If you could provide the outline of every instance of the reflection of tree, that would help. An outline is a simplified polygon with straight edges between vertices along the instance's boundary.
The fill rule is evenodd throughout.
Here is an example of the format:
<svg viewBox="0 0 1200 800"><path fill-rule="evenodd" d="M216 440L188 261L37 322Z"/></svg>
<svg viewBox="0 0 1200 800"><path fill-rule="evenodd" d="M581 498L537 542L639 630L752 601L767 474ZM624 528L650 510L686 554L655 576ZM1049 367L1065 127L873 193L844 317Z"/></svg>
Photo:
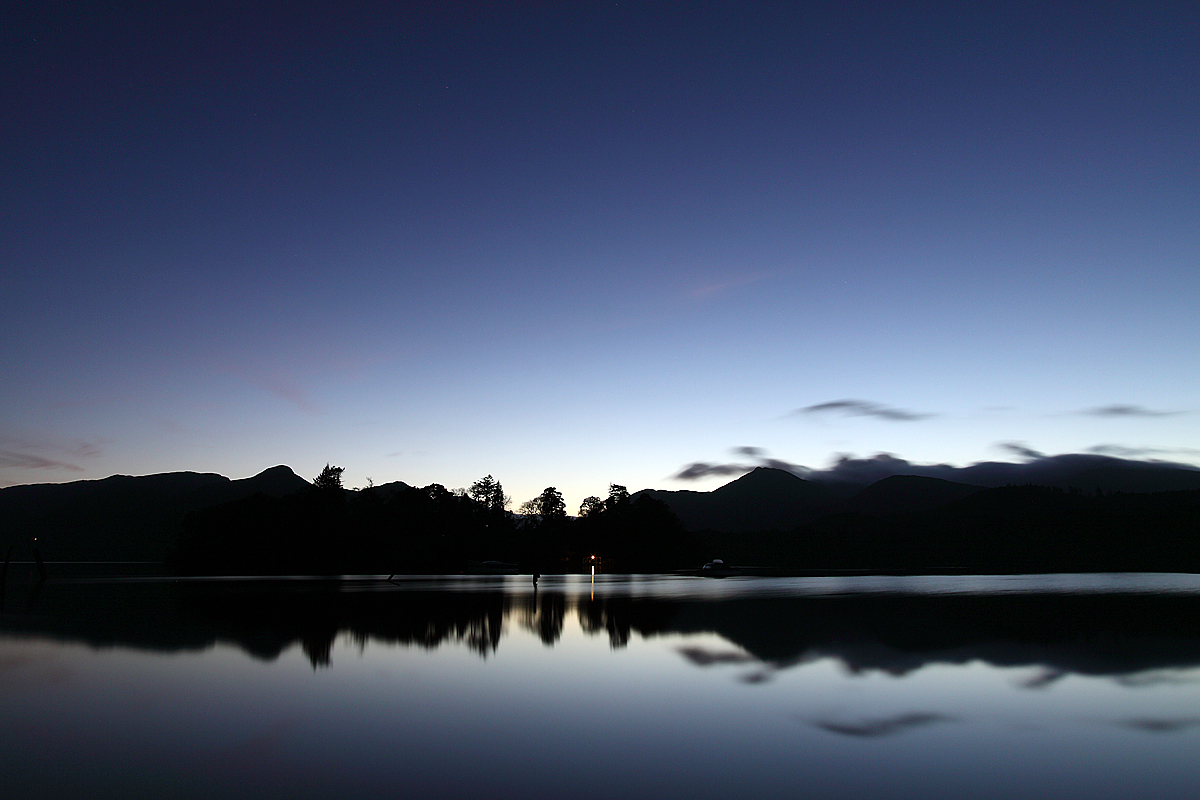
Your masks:
<svg viewBox="0 0 1200 800"><path fill-rule="evenodd" d="M502 602L490 604L477 615L471 615L456 622L454 638L465 643L469 648L486 658L489 653L497 650L503 631L504 608Z"/></svg>
<svg viewBox="0 0 1200 800"><path fill-rule="evenodd" d="M321 667L330 667L332 659L332 647L336 637L336 630L328 634L323 634L318 632L308 633L301 637L300 643L302 651L311 663L314 669Z"/></svg>
<svg viewBox="0 0 1200 800"><path fill-rule="evenodd" d="M607 600L587 600L580 603L578 611L579 621L582 630L589 635L607 633L612 649L620 649L628 645L630 630L628 618L620 613L619 601Z"/></svg>
<svg viewBox="0 0 1200 800"><path fill-rule="evenodd" d="M584 632L593 635L607 633L612 649L619 649L627 646L632 630L646 637L668 630L670 620L677 612L677 603L670 601L618 597L609 598L581 600L578 609L579 624Z"/></svg>
<svg viewBox="0 0 1200 800"><path fill-rule="evenodd" d="M326 582L294 584L273 581L213 586L182 586L179 607L187 617L207 622L223 632L221 638L243 641L250 652L269 659L297 641L314 667L330 665L334 641L341 632L362 648L368 640L433 649L445 643L462 643L485 658L497 650L502 636L507 603L504 593L495 592L380 591L377 582Z"/></svg>
<svg viewBox="0 0 1200 800"><path fill-rule="evenodd" d="M566 607L566 599L561 593L542 593L539 599L536 631L541 641L547 644L552 644L561 638L564 626Z"/></svg>
<svg viewBox="0 0 1200 800"><path fill-rule="evenodd" d="M521 628L535 634L544 644L552 645L560 639L564 629L567 606L567 598L560 592L545 591L531 595L524 595L511 598L510 613L514 615Z"/></svg>
<svg viewBox="0 0 1200 800"><path fill-rule="evenodd" d="M503 591L406 590L376 581L254 581L98 584L49 581L38 586L26 612L0 617L0 630L104 647L119 646L169 652L206 649L216 642L233 643L256 658L270 661L297 644L314 667L330 666L337 637L363 648L369 642L430 649L460 643L485 658L498 649L507 617L549 645L561 640L568 615L577 617L583 633L607 637L612 648L624 648L632 636L715 634L739 648L735 659L725 650L679 649L682 656L698 666L753 662L775 671L820 658L835 658L853 672L883 671L899 677L934 662L956 664L979 660L997 666L1034 668L1038 672L1022 684L1030 689L1045 687L1064 674L1114 676L1134 686L1200 666L1200 597L1194 594L992 595L873 594L705 599L571 595L556 591L507 595Z"/></svg>

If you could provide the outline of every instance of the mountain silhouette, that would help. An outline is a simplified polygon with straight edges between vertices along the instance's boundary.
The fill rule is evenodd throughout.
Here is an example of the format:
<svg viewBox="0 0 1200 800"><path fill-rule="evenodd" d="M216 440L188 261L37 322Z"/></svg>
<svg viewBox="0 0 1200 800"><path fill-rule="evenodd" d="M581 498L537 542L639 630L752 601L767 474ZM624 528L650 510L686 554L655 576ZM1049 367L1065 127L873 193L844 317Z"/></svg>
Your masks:
<svg viewBox="0 0 1200 800"><path fill-rule="evenodd" d="M1200 489L1200 470L1172 464L1131 460L1092 454L1066 454L1039 458L1022 464L982 463L959 469L952 479L989 488L1013 484L1029 484L1067 489L1076 488L1090 491L1127 492L1141 493Z"/></svg>
<svg viewBox="0 0 1200 800"><path fill-rule="evenodd" d="M745 475L710 492L654 490L644 490L635 494L650 496L667 504L689 531L714 530L729 532L747 532L791 529L814 519L834 505L839 498L838 493L830 488L801 478L787 471L774 468L759 467Z"/></svg>
<svg viewBox="0 0 1200 800"><path fill-rule="evenodd" d="M881 516L864 512L840 511L776 538L779 562L820 570L865 570L901 572L1016 573L1137 571L1200 572L1200 490L1144 493L1106 493L1027 485L985 489L931 508Z"/></svg>
<svg viewBox="0 0 1200 800"><path fill-rule="evenodd" d="M1079 455L1040 458L1023 464L981 464L949 473L978 481L950 481L937 476L892 474L865 486L806 479L781 469L760 467L710 492L646 490L634 494L630 509L661 503L663 513L610 519L606 527L587 517L551 533L514 518L492 519L474 502L435 485L418 490L400 481L357 491L320 492L284 465L238 481L210 473L181 472L0 488L0 546L18 561L31 560L34 536L45 561L169 561L189 546L190 569L202 574L292 571L455 571L470 559L520 560L526 551L544 553L564 570L578 568L579 554L602 550L624 569L691 569L711 559L787 570L944 571L1200 571L1200 470L1178 465ZM673 527L670 511L684 528Z"/></svg>
<svg viewBox="0 0 1200 800"><path fill-rule="evenodd" d="M285 466L275 466L250 478L234 480L212 473L178 472L139 476L116 475L103 479L54 484L21 485L0 489L0 547L15 545L14 559L28 558L34 536L45 559L52 561L161 561L174 542L182 521L189 512L257 495L280 497L311 488L311 484Z"/></svg>
<svg viewBox="0 0 1200 800"><path fill-rule="evenodd" d="M1031 485L1086 492L1150 493L1200 490L1200 470L1186 465L1138 461L1093 454L1043 456L1022 463L982 462L964 468L945 465L917 465L891 458L856 461L850 467L812 473L806 480L782 469L760 467L710 492L650 490L641 491L666 503L690 531L748 532L792 529L832 513L852 512L877 516L913 512L935 508L969 496L984 488Z"/></svg>
<svg viewBox="0 0 1200 800"><path fill-rule="evenodd" d="M983 491L983 487L934 478L905 475L897 475L875 482L839 505L838 510L855 512L878 516L921 511L938 507Z"/></svg>
<svg viewBox="0 0 1200 800"><path fill-rule="evenodd" d="M843 457L828 469L800 472L807 480L843 491L848 498L872 483L891 476L922 476L989 488L1027 484L1094 491L1098 489L1108 492L1152 492L1200 489L1200 469L1192 465L1159 461L1142 461L1092 453L1038 455L1021 462L980 462L962 467L945 464L919 464L886 454L865 458Z"/></svg>

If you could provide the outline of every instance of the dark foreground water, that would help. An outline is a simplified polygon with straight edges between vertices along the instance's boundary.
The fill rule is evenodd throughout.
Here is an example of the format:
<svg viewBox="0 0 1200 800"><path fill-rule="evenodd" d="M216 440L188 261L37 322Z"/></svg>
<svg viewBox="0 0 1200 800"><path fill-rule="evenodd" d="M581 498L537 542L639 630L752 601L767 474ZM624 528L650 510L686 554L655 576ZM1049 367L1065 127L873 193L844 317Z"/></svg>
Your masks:
<svg viewBox="0 0 1200 800"><path fill-rule="evenodd" d="M545 577L535 593L527 577L238 581L58 578L40 586L9 577L0 626L0 791L7 797L209 796L632 797L1196 798L1200 792L1200 577L1172 575L793 579L648 577Z"/></svg>

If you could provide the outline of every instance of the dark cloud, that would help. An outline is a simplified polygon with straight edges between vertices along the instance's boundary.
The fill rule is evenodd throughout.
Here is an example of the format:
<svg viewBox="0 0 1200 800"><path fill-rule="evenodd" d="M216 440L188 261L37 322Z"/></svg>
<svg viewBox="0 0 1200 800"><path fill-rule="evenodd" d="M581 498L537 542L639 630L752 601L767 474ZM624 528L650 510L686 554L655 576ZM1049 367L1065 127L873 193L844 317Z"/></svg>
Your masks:
<svg viewBox="0 0 1200 800"><path fill-rule="evenodd" d="M678 480L694 480L714 476L723 476L740 475L753 470L753 466L730 464L711 464L703 462L695 462L683 468L674 478Z"/></svg>
<svg viewBox="0 0 1200 800"><path fill-rule="evenodd" d="M934 713L915 712L890 718L864 721L856 723L843 723L828 721L812 721L811 724L826 731L843 735L864 738L873 738L894 735L912 729L940 723L955 722L956 718Z"/></svg>
<svg viewBox="0 0 1200 800"><path fill-rule="evenodd" d="M32 470L63 470L80 472L85 469L76 463L74 459L95 457L102 454L101 445L93 441L79 440L72 442L58 441L51 437L6 433L0 433L0 469L5 468Z"/></svg>
<svg viewBox="0 0 1200 800"><path fill-rule="evenodd" d="M896 474L913 474L917 466L890 453L880 453L868 458L856 458L848 454L838 454L830 468L823 470L812 470L809 477L840 482L861 483L871 483Z"/></svg>
<svg viewBox="0 0 1200 800"><path fill-rule="evenodd" d="M71 471L83 471L82 467L72 463L47 458L35 454L25 453L9 450L0 450L0 468L39 469L63 469Z"/></svg>
<svg viewBox="0 0 1200 800"><path fill-rule="evenodd" d="M1182 413L1175 411L1160 411L1148 409L1142 406L1122 404L1114 404L1085 410L1079 413L1090 416L1111 417L1155 417L1170 416Z"/></svg>
<svg viewBox="0 0 1200 800"><path fill-rule="evenodd" d="M798 409L796 413L809 414L831 412L838 412L851 416L870 416L890 421L916 421L936 416L935 414L923 412L916 412L887 406L869 401L849 399L842 399L822 403Z"/></svg>
<svg viewBox="0 0 1200 800"><path fill-rule="evenodd" d="M760 466L787 471L797 475L802 476L809 474L811 470L804 466L773 458L763 458L758 466Z"/></svg>
<svg viewBox="0 0 1200 800"><path fill-rule="evenodd" d="M1088 448L1088 453L1092 453L1117 457L1134 458L1141 456L1175 454L1200 455L1200 450L1189 448L1136 447L1114 444L1103 444Z"/></svg>
<svg viewBox="0 0 1200 800"><path fill-rule="evenodd" d="M684 467L680 472L673 476L675 480L695 480L715 476L739 476L760 467L766 467L784 470L801 476L806 475L811 471L806 467L781 460L768 457L764 448L749 446L731 448L734 453L754 460L749 463L721 463L695 462Z"/></svg>
<svg viewBox="0 0 1200 800"><path fill-rule="evenodd" d="M1139 460L1095 453L1046 455L1022 443L1006 442L995 446L1021 456L1022 462L979 462L963 467L946 464L917 464L887 452L861 458L848 454L839 454L828 468L815 469L760 455L756 463L720 464L697 462L684 468L675 479L690 480L712 476L740 475L760 466L782 469L806 479L822 482L867 485L894 475L924 476L985 487L1032 483L1038 485L1091 487L1100 486L1111 491L1146 491L1165 490L1164 480L1173 488L1181 490L1195 487L1195 476L1187 473L1200 473L1195 465L1164 460ZM1166 471L1179 471L1168 477L1164 477Z"/></svg>
<svg viewBox="0 0 1200 800"><path fill-rule="evenodd" d="M1098 445L1088 448L1088 452L1105 455L1121 457L1134 457L1148 455L1162 451L1154 448L1141 448L1112 444L1106 444L1104 445Z"/></svg>
<svg viewBox="0 0 1200 800"><path fill-rule="evenodd" d="M1035 459L1044 458L1046 454L1029 447L1021 442L1001 442L994 447L1005 450L1026 459Z"/></svg>
<svg viewBox="0 0 1200 800"><path fill-rule="evenodd" d="M73 453L82 457L93 457L101 455L103 451L98 444L91 442L79 442L72 450Z"/></svg>
<svg viewBox="0 0 1200 800"><path fill-rule="evenodd" d="M311 402L306 391L290 379L277 375L269 375L259 378L258 383L262 388L281 399L293 405L300 410L312 414L319 414L322 410Z"/></svg>
<svg viewBox="0 0 1200 800"><path fill-rule="evenodd" d="M867 458L840 457L830 468L812 471L804 477L809 479L858 483L869 483L894 475L913 475L938 478L980 486L1000 486L1015 484L1059 485L1072 480L1074 476L1095 475L1097 470L1122 470L1128 476L1155 469L1170 468L1197 472L1195 465L1163 461L1144 461L1094 454L1043 455L1030 448L1024 448L1026 460L1021 463L1001 462L979 462L962 467L945 464L916 464L886 453ZM1107 487L1123 491L1145 491L1132 485Z"/></svg>

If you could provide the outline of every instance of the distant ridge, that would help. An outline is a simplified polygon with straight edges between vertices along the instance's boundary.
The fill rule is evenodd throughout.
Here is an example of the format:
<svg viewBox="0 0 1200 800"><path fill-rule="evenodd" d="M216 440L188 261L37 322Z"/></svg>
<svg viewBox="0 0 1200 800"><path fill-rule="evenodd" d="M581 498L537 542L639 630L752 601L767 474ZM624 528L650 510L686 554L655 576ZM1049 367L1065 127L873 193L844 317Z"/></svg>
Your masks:
<svg viewBox="0 0 1200 800"><path fill-rule="evenodd" d="M260 494L278 498L311 488L311 484L285 466L275 466L250 478L234 480L212 473L178 472L138 476L115 475L107 478L56 484L21 485L0 489L0 545L5 551L14 544L13 559L29 559L33 537L37 537L43 557L52 561L160 561L174 542L184 516L191 511Z"/></svg>
<svg viewBox="0 0 1200 800"><path fill-rule="evenodd" d="M790 566L806 569L1070 570L1079 569L1200 570L1200 470L1179 465L1079 455L1046 457L1021 464L983 464L945 470L955 477L975 476L979 481L952 481L936 475L892 473L868 484L805 479L785 470L761 466L710 492L643 490L634 494L666 505L654 526L634 535L629 524L614 524L605 541L635 564L647 563L630 542L656 550L655 564L676 563L688 568L693 557L722 558L733 563ZM286 466L276 466L236 481L213 473L180 472L0 488L0 551L12 546L14 561L30 560L34 536L45 561L163 561L192 530L193 555L216 549L229 560L256 536L264 570L277 563L300 563L299 549L321 554L327 545L371 565L370 559L354 555L365 541L394 562L453 570L466 553L503 550L513 560L548 544L528 537L537 532L525 518L505 517L506 538L488 537L478 509L466 496L446 494L445 502L399 481L337 495L318 491ZM563 563L579 561L569 548L592 552L598 524L584 517L553 533L566 552ZM666 510L674 512L690 536L679 530ZM308 545L296 539L300 527L310 533ZM329 566L305 561L306 568Z"/></svg>
<svg viewBox="0 0 1200 800"><path fill-rule="evenodd" d="M964 467L883 463L882 469L899 467L913 470L909 473L881 474L876 470L863 471L855 483L853 476L826 473L807 480L782 469L759 467L709 492L653 490L637 492L664 501L690 531L717 531L728 534L792 530L834 513L854 513L878 516L923 512L960 501L985 489L1030 485L1084 492L1148 493L1200 490L1200 469L1159 462L1142 462L1092 454L1073 454L1044 457L1023 463L986 462Z"/></svg>
<svg viewBox="0 0 1200 800"><path fill-rule="evenodd" d="M1024 464L982 463L959 469L952 479L971 484L990 487L1028 484L1070 489L1141 493L1200 489L1200 469L1173 464L1137 461L1091 454L1066 454L1044 457Z"/></svg>
<svg viewBox="0 0 1200 800"><path fill-rule="evenodd" d="M1092 453L1042 455L1022 462L979 462L961 468L947 464L917 464L885 455L864 459L845 459L829 469L805 474L810 481L846 491L846 498L871 484L891 476L919 476L990 488L1012 485L1033 485L1092 491L1137 492L1187 491L1200 488L1200 468L1193 465L1160 461L1142 461Z"/></svg>
<svg viewBox="0 0 1200 800"><path fill-rule="evenodd" d="M758 467L745 475L710 492L651 490L637 492L665 502L689 531L714 530L738 532L781 530L791 529L814 519L832 506L838 498L837 493L827 487L801 478L787 471L768 467Z"/></svg>
<svg viewBox="0 0 1200 800"><path fill-rule="evenodd" d="M934 478L909 475L895 475L873 483L851 498L839 505L838 510L849 511L873 515L882 515L908 513L932 509L983 491L983 487Z"/></svg>

